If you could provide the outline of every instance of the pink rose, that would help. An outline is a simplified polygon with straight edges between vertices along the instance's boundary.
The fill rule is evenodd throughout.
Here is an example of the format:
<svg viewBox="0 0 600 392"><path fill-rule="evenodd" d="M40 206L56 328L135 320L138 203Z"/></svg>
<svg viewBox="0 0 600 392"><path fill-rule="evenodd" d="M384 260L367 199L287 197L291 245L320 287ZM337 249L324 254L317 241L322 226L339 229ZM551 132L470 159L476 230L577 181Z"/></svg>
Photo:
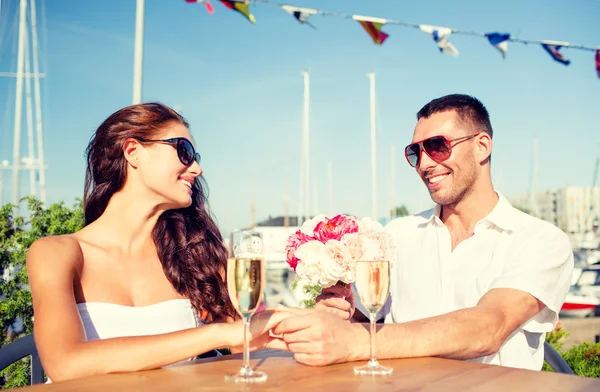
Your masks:
<svg viewBox="0 0 600 392"><path fill-rule="evenodd" d="M296 272L296 268L299 260L295 255L295 253L299 246L309 241L314 240L314 238L310 236L305 234L299 230L293 234L288 237L287 244L285 249L286 253L286 260L289 266Z"/></svg>
<svg viewBox="0 0 600 392"><path fill-rule="evenodd" d="M318 223L314 230L314 238L324 243L325 243L329 240L334 240L339 241L345 234L358 232L359 228L356 218L342 215L337 215L332 218L322 222Z"/></svg>

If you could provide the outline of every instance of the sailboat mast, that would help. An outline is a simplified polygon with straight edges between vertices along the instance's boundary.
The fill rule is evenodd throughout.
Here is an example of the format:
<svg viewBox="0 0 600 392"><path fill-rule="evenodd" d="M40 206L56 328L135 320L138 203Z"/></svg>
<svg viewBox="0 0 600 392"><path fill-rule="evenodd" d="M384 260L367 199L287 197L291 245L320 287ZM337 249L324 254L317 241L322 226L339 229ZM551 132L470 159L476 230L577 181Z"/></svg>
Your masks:
<svg viewBox="0 0 600 392"><path fill-rule="evenodd" d="M538 153L537 138L533 138L532 155L532 165L531 180L529 194L529 207L531 212L534 216L538 217L538 206L535 193L537 186L537 155Z"/></svg>
<svg viewBox="0 0 600 392"><path fill-rule="evenodd" d="M26 22L27 0L20 0L20 9L19 32L18 42L17 65L16 87L15 106L14 134L13 155L13 203L18 206L19 198L20 157L21 131L22 110L24 67L24 49L26 29Z"/></svg>
<svg viewBox="0 0 600 392"><path fill-rule="evenodd" d="M310 207L310 195L311 197L310 188L310 146L309 123L309 118L310 90L309 88L310 78L308 70L303 72L304 80L304 100L303 123L304 147L304 165L305 163L304 178L305 183L304 188L305 202L304 211L308 218L311 218Z"/></svg>
<svg viewBox="0 0 600 392"><path fill-rule="evenodd" d="M255 197L254 176L254 172L252 172L251 183L251 203L250 207L251 211L251 229L255 229L255 213L256 209L255 204Z"/></svg>
<svg viewBox="0 0 600 392"><path fill-rule="evenodd" d="M42 117L41 110L40 84L39 79L38 39L37 32L37 21L35 0L31 0L31 27L32 49L33 68L34 90L35 111L38 158L39 182L40 200L44 205L46 202L45 177L45 165L43 149Z"/></svg>
<svg viewBox="0 0 600 392"><path fill-rule="evenodd" d="M390 183L391 189L390 196L391 194L390 213L390 219L393 219L395 216L396 202L397 204L396 195L396 150L395 145L391 145L391 159L390 176L391 174Z"/></svg>
<svg viewBox="0 0 600 392"><path fill-rule="evenodd" d="M144 24L144 16L145 0L136 0L136 17L135 36L134 59L133 89L133 104L137 104L141 103L142 97L142 84L143 62L143 46Z"/></svg>
<svg viewBox="0 0 600 392"><path fill-rule="evenodd" d="M377 220L377 194L376 161L376 119L375 112L376 108L375 95L375 73L369 73L368 76L370 83L370 140L371 162L371 170L372 204L371 215L372 219Z"/></svg>
<svg viewBox="0 0 600 392"><path fill-rule="evenodd" d="M328 163L328 213L330 217L334 214L333 207L333 180L332 167L332 163L330 160Z"/></svg>
<svg viewBox="0 0 600 392"><path fill-rule="evenodd" d="M27 75L25 78L25 90L26 112L27 127L28 149L28 155L26 159L26 166L29 170L30 190L30 196L36 196L36 191L35 187L36 181L34 150L33 127L33 114L32 103L31 88L30 67L30 54L29 37L26 29L25 40L25 74Z"/></svg>
<svg viewBox="0 0 600 392"><path fill-rule="evenodd" d="M283 224L285 228L289 226L289 206L288 185L288 169L286 166L284 169L284 193L283 197L284 207L284 220Z"/></svg>

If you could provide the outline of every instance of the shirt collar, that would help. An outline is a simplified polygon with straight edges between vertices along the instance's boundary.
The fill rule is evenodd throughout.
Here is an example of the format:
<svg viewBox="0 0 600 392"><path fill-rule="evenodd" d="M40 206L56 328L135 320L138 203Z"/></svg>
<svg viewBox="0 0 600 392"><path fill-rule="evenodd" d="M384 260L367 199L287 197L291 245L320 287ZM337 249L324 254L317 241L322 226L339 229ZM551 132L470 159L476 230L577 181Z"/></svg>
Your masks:
<svg viewBox="0 0 600 392"><path fill-rule="evenodd" d="M513 216L512 212L513 208L509 202L500 192L496 192L499 198L497 204L489 214L477 223L487 223L497 227L504 231L512 232L514 228ZM436 204L436 206L422 214L422 216L425 220L424 224L426 225L432 223L439 225L444 225L440 218L441 208L440 204Z"/></svg>
<svg viewBox="0 0 600 392"><path fill-rule="evenodd" d="M484 218L479 222L488 222L502 230L512 232L514 229L513 208L508 200L502 195L498 192L496 192L499 198L498 202L492 211Z"/></svg>

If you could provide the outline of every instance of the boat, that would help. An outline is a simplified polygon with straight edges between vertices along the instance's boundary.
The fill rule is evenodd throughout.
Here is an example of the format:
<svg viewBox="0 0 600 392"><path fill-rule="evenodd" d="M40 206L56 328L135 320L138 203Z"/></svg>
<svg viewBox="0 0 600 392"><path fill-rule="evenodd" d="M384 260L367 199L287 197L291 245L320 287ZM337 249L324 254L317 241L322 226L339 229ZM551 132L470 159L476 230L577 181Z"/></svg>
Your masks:
<svg viewBox="0 0 600 392"><path fill-rule="evenodd" d="M559 313L560 317L577 318L591 317L600 316L600 298L596 296L569 292Z"/></svg>
<svg viewBox="0 0 600 392"><path fill-rule="evenodd" d="M576 282L572 286L560 311L560 316L567 317L600 317L600 263L596 263L583 268Z"/></svg>

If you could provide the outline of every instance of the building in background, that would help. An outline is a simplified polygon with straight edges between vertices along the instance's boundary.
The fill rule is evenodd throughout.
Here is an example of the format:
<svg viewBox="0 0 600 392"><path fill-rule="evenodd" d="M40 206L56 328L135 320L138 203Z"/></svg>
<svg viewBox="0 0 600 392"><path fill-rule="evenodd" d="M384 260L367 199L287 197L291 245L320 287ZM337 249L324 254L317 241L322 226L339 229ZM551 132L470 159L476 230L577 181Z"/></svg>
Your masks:
<svg viewBox="0 0 600 392"><path fill-rule="evenodd" d="M600 188L569 186L563 188L538 192L532 195L527 194L506 196L513 206L551 223L555 225L568 234L575 248L581 248L594 249L598 248L599 242L598 238L600 234L598 230L600 219Z"/></svg>

